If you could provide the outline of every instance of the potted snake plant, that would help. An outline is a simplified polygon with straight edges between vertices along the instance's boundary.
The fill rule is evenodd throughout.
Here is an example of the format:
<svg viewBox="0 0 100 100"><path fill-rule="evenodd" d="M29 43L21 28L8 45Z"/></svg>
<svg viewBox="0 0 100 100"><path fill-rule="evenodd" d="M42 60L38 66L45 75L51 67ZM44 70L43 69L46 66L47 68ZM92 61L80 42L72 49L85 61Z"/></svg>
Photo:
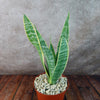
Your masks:
<svg viewBox="0 0 100 100"><path fill-rule="evenodd" d="M50 45L49 48L39 32L38 31L35 25L32 24L32 23L26 15L24 15L23 20L24 24L24 28L27 36L30 42L34 45L38 52L40 57L40 59L44 68L45 72L44 74L41 74L36 77L34 81L33 85L35 89L37 94L38 100L63 100L65 93L68 87L68 81L66 76L62 75L66 67L68 61L69 53L69 44L68 46L69 40L69 12L65 22L60 38L58 42L57 51L55 54L54 48L52 43L50 41Z"/></svg>

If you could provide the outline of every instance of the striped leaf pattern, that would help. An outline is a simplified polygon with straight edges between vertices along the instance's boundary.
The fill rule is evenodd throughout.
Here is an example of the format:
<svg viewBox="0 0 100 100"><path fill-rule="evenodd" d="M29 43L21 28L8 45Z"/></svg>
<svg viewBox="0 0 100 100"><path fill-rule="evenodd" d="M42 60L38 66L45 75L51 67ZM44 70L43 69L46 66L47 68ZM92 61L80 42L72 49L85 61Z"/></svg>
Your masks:
<svg viewBox="0 0 100 100"><path fill-rule="evenodd" d="M41 61L47 74L47 75L51 74L53 69L54 69L55 65L54 58L51 51L50 51L45 42L38 31L37 30L35 26L34 26L26 15L24 15L24 25L25 31L29 40L36 48L40 56ZM47 61L49 66L48 67L48 68L50 72L49 74L47 70L47 69L44 62L45 62L44 59L44 55Z"/></svg>
<svg viewBox="0 0 100 100"><path fill-rule="evenodd" d="M63 28L62 33L59 40L57 48L57 52L55 56L55 53L54 48L51 42L50 41L50 45L49 49L46 43L39 32L38 31L35 26L35 24L34 26L26 15L25 14L23 20L24 22L24 26L26 34L30 42L34 45L38 52L42 63L46 73L48 77L48 82L51 84L55 84L60 77L64 71L66 67L68 60L69 52L69 48L68 44L69 40L69 13L68 15Z"/></svg>
<svg viewBox="0 0 100 100"><path fill-rule="evenodd" d="M68 15L63 28L62 32L61 37L65 37L68 43L69 41L69 12Z"/></svg>
<svg viewBox="0 0 100 100"><path fill-rule="evenodd" d="M57 60L59 49L61 38L64 37L66 38L67 42L69 42L69 12L65 22L62 32L62 33L59 40L57 48L56 59L56 63L57 61Z"/></svg>
<svg viewBox="0 0 100 100"><path fill-rule="evenodd" d="M62 74L64 71L65 70L68 59L69 53L69 49L67 41L65 37L62 37L61 40L58 54L57 62L53 73L52 76L51 80L52 84L55 84L56 82Z"/></svg>

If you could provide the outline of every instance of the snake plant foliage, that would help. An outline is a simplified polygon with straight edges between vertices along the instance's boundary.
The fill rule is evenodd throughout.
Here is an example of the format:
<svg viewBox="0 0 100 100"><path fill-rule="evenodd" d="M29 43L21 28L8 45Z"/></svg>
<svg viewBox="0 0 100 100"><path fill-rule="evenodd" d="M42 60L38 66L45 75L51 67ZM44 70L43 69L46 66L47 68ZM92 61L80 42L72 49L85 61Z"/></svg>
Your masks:
<svg viewBox="0 0 100 100"><path fill-rule="evenodd" d="M51 84L55 84L59 78L60 78L66 67L68 61L69 53L69 48L68 44L69 40L69 12L65 22L60 38L58 44L57 48L57 52L55 54L54 48L51 42L50 41L50 45L49 48L39 32L38 31L35 26L35 25L32 24L32 23L26 15L25 14L23 18L24 24L24 26L26 34L30 42L34 45L38 52L43 66L46 73L48 77L48 82Z"/></svg>

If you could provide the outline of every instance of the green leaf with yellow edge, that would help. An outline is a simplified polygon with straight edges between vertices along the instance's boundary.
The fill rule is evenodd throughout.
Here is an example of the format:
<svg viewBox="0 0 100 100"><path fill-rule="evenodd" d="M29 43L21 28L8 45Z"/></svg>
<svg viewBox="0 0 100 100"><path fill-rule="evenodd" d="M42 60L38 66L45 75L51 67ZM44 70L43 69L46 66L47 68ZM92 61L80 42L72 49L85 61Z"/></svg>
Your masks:
<svg viewBox="0 0 100 100"><path fill-rule="evenodd" d="M56 60L55 61L57 62L58 55L60 43L61 42L61 38L64 37L66 38L67 42L69 42L69 16L70 18L69 12L65 22L61 35L58 43L56 56Z"/></svg>
<svg viewBox="0 0 100 100"><path fill-rule="evenodd" d="M49 49L45 42L40 34L37 30L35 26L34 26L26 15L25 14L23 19L24 21L24 26L26 34L29 40L36 48L40 56L40 58L46 73L48 76L49 78L50 76L51 75L53 70L55 66L54 58L52 53ZM48 70L45 64L44 57L46 58L48 65Z"/></svg>
<svg viewBox="0 0 100 100"><path fill-rule="evenodd" d="M59 48L58 56L56 65L51 78L50 77L50 82L51 84L55 84L56 82L60 77L64 71L66 67L66 65L68 61L69 53L69 48L68 43L65 37L62 37L61 40Z"/></svg>

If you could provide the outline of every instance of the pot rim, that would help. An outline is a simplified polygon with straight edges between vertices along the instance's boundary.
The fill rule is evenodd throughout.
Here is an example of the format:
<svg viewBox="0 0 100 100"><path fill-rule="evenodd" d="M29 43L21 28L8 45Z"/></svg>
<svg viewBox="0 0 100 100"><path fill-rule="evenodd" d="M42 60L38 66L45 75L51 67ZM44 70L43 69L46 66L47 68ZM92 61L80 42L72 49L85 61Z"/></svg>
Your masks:
<svg viewBox="0 0 100 100"><path fill-rule="evenodd" d="M58 94L52 95L44 94L40 92L35 88L34 83L34 82L36 78L37 77L43 74L44 74L46 73L42 73L38 75L34 78L33 83L33 87L35 90L37 92L45 96L54 96L62 94L67 91L67 90L69 87L69 82L67 76L63 75L62 76L62 77L66 77L67 79L67 85L66 90Z"/></svg>

